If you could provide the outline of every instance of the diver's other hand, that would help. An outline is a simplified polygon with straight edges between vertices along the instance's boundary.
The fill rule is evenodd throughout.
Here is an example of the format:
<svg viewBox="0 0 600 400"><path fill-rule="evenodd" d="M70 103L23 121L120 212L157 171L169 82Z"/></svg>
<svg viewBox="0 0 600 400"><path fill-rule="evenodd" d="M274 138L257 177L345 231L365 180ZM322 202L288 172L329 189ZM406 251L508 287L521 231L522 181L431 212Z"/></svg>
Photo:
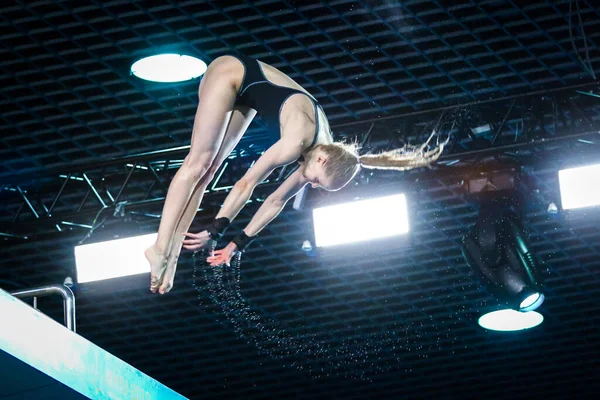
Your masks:
<svg viewBox="0 0 600 400"><path fill-rule="evenodd" d="M229 243L225 248L218 250L214 250L213 255L206 258L208 263L209 261L211 267L219 266L225 264L230 267L230 262L232 258L237 252L237 246L233 243Z"/></svg>
<svg viewBox="0 0 600 400"><path fill-rule="evenodd" d="M186 232L185 235L189 239L184 239L182 243L184 248L188 250L196 250L208 247L208 246L212 239L209 233L207 230L198 233L194 233Z"/></svg>

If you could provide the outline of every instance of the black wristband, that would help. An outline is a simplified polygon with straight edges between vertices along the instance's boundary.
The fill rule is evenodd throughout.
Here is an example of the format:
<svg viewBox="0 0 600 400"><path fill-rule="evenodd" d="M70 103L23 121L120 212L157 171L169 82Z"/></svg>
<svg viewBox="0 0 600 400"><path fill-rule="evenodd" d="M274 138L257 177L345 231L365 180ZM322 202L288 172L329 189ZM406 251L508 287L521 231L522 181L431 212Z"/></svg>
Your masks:
<svg viewBox="0 0 600 400"><path fill-rule="evenodd" d="M238 251L242 252L255 240L256 236L252 237L247 236L246 233L242 230L231 242L235 243Z"/></svg>
<svg viewBox="0 0 600 400"><path fill-rule="evenodd" d="M206 229L213 240L220 240L230 224L230 219L223 217L222 218L218 218L214 220L212 224Z"/></svg>

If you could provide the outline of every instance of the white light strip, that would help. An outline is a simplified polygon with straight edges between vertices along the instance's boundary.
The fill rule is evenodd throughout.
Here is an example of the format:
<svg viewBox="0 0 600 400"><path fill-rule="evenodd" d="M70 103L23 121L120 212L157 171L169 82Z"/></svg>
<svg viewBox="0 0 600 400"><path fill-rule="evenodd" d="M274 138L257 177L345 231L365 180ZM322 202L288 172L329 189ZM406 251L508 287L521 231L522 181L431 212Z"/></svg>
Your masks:
<svg viewBox="0 0 600 400"><path fill-rule="evenodd" d="M406 198L404 194L400 194L379 198L359 201L314 209L313 213L316 247L323 247L358 242L404 234L409 231L408 216Z"/></svg>
<svg viewBox="0 0 600 400"><path fill-rule="evenodd" d="M75 254L77 273L77 279L79 283L83 283L108 279L127 276L150 272L149 264L144 255L144 251L156 241L157 233L146 235L97 243L76 246L74 250Z"/></svg>
<svg viewBox="0 0 600 400"><path fill-rule="evenodd" d="M600 164L588 166L568 169L559 171L559 179L562 204L563 209L575 209L600 205Z"/></svg>

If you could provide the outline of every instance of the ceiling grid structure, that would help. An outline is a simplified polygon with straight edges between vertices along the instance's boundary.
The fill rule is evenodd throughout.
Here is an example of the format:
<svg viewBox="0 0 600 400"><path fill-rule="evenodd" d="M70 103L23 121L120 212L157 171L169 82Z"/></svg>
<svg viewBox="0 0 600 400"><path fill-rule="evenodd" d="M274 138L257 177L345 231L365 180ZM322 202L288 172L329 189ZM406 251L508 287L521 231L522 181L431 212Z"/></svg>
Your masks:
<svg viewBox="0 0 600 400"><path fill-rule="evenodd" d="M175 51L197 56L208 63L223 54L240 52L274 65L309 90L322 104L337 140L357 140L370 152L422 141L434 128L452 137L444 156L433 167L404 172L363 171L349 187L332 194L310 189L300 210L289 204L242 257L240 269L218 270L206 268L188 252L182 253L172 293L159 297L140 287L98 285L76 288L78 333L191 399L333 398L356 399L380 398L503 399L588 397L600 390L597 342L600 338L600 211L593 209L548 214L549 203L560 203L558 169L600 159L600 82L591 75L600 73L600 10L594 0L322 0L19 1L13 0L0 4L0 288L14 290L61 282L75 273L73 247L112 228L98 223L105 218L119 222L119 212L132 218L136 232L155 233L167 185L186 154L198 99L198 80L165 84L142 81L130 74L131 63L154 52ZM546 299L540 310L546 321L530 331L506 334L483 330L476 319L495 302L462 257L461 240L478 218L478 206L468 195L464 183L475 174L499 166L516 167L527 177L523 221L530 236L532 251L541 263ZM401 192L407 194L412 236L408 247L367 255L310 255L300 249L303 241L313 239L312 209L336 202ZM199 230L212 217L235 181L272 143L260 118L256 118L210 188L192 230ZM234 221L232 231L244 226L269 193L294 169L275 170ZM39 308L61 322L61 305L52 299L42 299ZM90 225L98 229L87 239Z"/></svg>

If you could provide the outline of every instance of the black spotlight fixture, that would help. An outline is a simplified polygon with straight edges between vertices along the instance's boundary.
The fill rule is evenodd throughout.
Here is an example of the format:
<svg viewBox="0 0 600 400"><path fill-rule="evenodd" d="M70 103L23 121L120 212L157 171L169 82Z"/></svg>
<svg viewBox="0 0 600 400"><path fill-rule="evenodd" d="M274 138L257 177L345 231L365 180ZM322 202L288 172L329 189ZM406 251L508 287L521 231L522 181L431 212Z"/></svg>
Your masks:
<svg viewBox="0 0 600 400"><path fill-rule="evenodd" d="M529 245L527 234L520 217L523 200L518 188L521 182L521 176L514 170L480 173L477 177L466 181L466 187L470 194L480 205L479 215L475 224L463 239L462 253L468 264L489 290L502 304L511 309L524 312L535 310L544 302L543 286L538 277L538 267Z"/></svg>

